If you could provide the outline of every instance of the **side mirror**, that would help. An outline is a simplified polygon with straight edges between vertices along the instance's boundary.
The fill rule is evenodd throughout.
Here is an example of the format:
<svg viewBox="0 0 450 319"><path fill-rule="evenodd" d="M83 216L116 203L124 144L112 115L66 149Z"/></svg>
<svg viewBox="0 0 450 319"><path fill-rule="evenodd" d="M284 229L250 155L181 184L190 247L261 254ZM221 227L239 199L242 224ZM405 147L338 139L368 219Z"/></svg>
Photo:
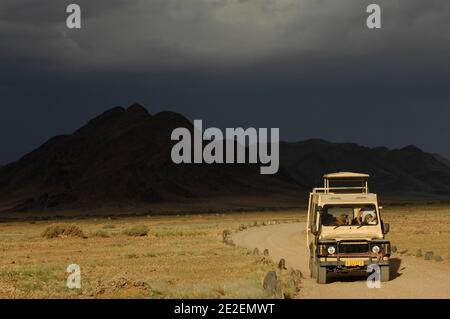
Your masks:
<svg viewBox="0 0 450 319"><path fill-rule="evenodd" d="M383 234L388 234L390 230L390 225L387 223L382 223L382 228Z"/></svg>
<svg viewBox="0 0 450 319"><path fill-rule="evenodd" d="M318 233L317 230L314 228L313 229L312 227L311 232L315 237Z"/></svg>

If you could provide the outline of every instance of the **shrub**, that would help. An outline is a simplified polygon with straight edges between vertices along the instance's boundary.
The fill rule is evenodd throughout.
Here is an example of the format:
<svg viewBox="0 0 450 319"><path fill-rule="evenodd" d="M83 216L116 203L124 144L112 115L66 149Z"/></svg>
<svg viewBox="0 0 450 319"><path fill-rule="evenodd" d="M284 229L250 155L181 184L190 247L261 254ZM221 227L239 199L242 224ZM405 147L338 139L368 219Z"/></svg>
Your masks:
<svg viewBox="0 0 450 319"><path fill-rule="evenodd" d="M128 254L124 254L124 257L132 259L137 258L139 257L134 253L126 253Z"/></svg>
<svg viewBox="0 0 450 319"><path fill-rule="evenodd" d="M418 257L422 257L423 256L422 251L421 249L417 249L415 256Z"/></svg>
<svg viewBox="0 0 450 319"><path fill-rule="evenodd" d="M435 255L434 258L434 260L438 262L442 262L443 260L443 258L439 255Z"/></svg>
<svg viewBox="0 0 450 319"><path fill-rule="evenodd" d="M304 279L304 277L301 271L299 270L290 269L288 273L286 274L281 274L283 286L284 299L292 299L299 295L297 294L300 292L301 288L302 279Z"/></svg>
<svg viewBox="0 0 450 319"><path fill-rule="evenodd" d="M42 237L48 238L48 239L52 238L63 237L76 237L85 238L83 231L76 225L74 224L54 224L47 227L42 234Z"/></svg>
<svg viewBox="0 0 450 319"><path fill-rule="evenodd" d="M138 237L147 236L149 229L146 225L136 225L123 231L123 234L130 236Z"/></svg>
<svg viewBox="0 0 450 319"><path fill-rule="evenodd" d="M107 232L103 230L99 230L95 232L92 235L92 236L97 237L106 238L110 237L108 233L109 232Z"/></svg>
<svg viewBox="0 0 450 319"><path fill-rule="evenodd" d="M432 251L427 251L424 256L424 259L427 260L432 260L434 256L434 252Z"/></svg>

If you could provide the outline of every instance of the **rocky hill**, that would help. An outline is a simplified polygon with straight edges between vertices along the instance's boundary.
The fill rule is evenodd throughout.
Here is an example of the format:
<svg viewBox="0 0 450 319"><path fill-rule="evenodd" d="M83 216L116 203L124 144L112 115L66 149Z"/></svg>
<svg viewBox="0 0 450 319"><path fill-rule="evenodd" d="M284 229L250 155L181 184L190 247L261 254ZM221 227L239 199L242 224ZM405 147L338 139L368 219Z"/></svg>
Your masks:
<svg viewBox="0 0 450 319"><path fill-rule="evenodd" d="M304 195L311 187L320 185L323 173L339 171L357 171L371 174L371 184L374 189L383 193L400 194L431 194L450 195L450 167L434 156L412 146L397 150L390 150L384 147L368 148L353 144L341 144L318 140L311 140L293 143L282 142L280 146L280 172L274 176L259 175L259 165L184 164L176 165L171 161L170 154L173 143L170 138L172 130L177 127L186 127L192 131L192 123L183 116L172 112L162 112L152 115L141 105L135 104L126 109L121 107L111 109L93 119L72 134L56 136L32 152L13 163L0 167L0 210L16 211L95 207L107 204L134 205L142 203L169 203L187 199L195 201L222 196L249 196L265 198L276 195L297 196Z"/></svg>

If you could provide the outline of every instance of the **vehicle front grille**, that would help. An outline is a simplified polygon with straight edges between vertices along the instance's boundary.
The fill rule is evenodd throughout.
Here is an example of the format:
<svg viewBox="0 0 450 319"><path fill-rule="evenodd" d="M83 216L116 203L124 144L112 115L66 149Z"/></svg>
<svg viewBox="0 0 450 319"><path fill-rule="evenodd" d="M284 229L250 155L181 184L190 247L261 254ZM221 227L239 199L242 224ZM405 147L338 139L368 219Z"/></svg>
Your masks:
<svg viewBox="0 0 450 319"><path fill-rule="evenodd" d="M339 253L342 254L355 254L366 253L370 252L368 243L340 243L339 246Z"/></svg>

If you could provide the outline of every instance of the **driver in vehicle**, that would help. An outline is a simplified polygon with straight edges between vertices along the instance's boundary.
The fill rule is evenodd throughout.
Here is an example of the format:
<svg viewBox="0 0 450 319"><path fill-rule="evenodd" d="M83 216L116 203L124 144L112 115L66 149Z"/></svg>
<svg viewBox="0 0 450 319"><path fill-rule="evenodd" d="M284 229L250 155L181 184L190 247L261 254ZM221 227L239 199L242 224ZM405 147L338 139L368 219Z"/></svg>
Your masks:
<svg viewBox="0 0 450 319"><path fill-rule="evenodd" d="M335 225L338 226L349 225L349 222L350 218L345 214L340 214L335 220Z"/></svg>

